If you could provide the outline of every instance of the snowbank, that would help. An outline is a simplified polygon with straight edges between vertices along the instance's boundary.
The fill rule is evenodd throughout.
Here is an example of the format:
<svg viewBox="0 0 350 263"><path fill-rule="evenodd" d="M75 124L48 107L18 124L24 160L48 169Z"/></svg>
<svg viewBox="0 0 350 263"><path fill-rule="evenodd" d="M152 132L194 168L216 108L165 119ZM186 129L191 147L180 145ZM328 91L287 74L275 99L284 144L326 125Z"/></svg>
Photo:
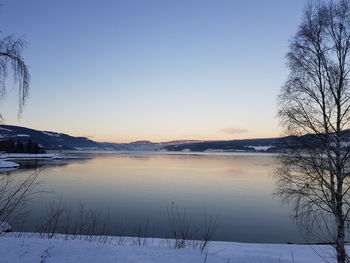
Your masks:
<svg viewBox="0 0 350 263"><path fill-rule="evenodd" d="M36 263L40 262L53 263L76 263L80 262L93 263L117 263L137 262L148 263L176 263L180 262L185 263L189 263L204 262L205 256L196 251L186 250L185 249L179 250L158 247L138 246L124 246L106 245L78 240L67 240L26 238L0 237L0 254L2 263ZM217 258L213 258L213 260L206 262L219 263L224 263Z"/></svg>
<svg viewBox="0 0 350 263"><path fill-rule="evenodd" d="M132 242L123 242L124 245L118 245L119 237L110 237L105 244L78 239L72 240L64 240L65 235L57 235L57 238L52 239L38 238L38 234L24 234L19 237L15 237L19 233L9 233L0 237L0 248L1 262L15 263L19 262L30 263L44 262L48 263L71 262L85 262L89 263L104 262L115 262L126 263L130 262L155 263L161 263L165 262L170 263L176 262L189 263L200 263L204 262L213 263L241 262L252 263L287 263L297 262L314 263L323 262L320 256L325 260L329 262L335 262L333 249L328 246L289 245L285 244L251 244L227 242L211 242L207 252L201 254L199 250L183 249L169 249L169 240L161 239L148 239L147 246L140 246L132 245ZM132 240L132 238L124 238L127 240Z"/></svg>
<svg viewBox="0 0 350 263"><path fill-rule="evenodd" d="M64 155L60 154L54 154L56 153L50 154L36 154L18 153L2 153L4 154L0 154L0 159L7 159L5 160L12 159L62 159Z"/></svg>
<svg viewBox="0 0 350 263"><path fill-rule="evenodd" d="M14 162L8 161L9 160L27 160L48 159L62 159L64 155L60 154L38 154L12 153L3 153L1 154L0 155L0 172L4 172L11 171L19 167L20 165Z"/></svg>
<svg viewBox="0 0 350 263"><path fill-rule="evenodd" d="M7 168L15 168L19 167L19 164L13 162L2 160L0 160L0 169Z"/></svg>

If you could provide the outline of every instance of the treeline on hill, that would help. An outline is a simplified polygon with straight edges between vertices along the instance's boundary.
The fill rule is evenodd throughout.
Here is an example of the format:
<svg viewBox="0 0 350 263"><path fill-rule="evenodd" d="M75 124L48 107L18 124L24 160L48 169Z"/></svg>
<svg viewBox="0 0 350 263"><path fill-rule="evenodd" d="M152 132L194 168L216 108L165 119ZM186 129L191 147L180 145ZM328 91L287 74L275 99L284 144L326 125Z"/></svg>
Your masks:
<svg viewBox="0 0 350 263"><path fill-rule="evenodd" d="M42 149L40 147L37 143L30 141L32 140L24 141L16 141L9 139L7 140L0 141L0 151L8 153L31 153L35 154L44 153L46 152Z"/></svg>

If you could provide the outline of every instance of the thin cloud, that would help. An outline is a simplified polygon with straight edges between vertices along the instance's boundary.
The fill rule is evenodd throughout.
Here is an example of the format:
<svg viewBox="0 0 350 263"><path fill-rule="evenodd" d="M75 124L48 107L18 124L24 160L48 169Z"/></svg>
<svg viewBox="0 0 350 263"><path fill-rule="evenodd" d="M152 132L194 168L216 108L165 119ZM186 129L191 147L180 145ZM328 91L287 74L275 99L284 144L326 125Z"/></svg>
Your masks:
<svg viewBox="0 0 350 263"><path fill-rule="evenodd" d="M227 128L221 129L222 132L229 134L241 134L248 133L248 130L243 128L237 127L229 127Z"/></svg>

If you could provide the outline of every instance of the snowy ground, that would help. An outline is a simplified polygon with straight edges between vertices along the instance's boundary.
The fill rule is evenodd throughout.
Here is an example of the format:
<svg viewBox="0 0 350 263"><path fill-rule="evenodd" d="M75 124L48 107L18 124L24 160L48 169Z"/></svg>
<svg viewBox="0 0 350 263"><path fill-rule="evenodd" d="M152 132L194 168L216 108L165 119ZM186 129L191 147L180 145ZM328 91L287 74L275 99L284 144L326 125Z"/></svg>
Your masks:
<svg viewBox="0 0 350 263"><path fill-rule="evenodd" d="M276 244L250 244L227 242L211 242L207 253L202 253L198 250L188 249L175 249L169 248L169 240L159 239L148 239L145 246L141 246L133 245L132 238L127 238L123 245L118 245L119 238L111 238L105 243L77 239L73 240L64 240L64 235L58 237L53 239L39 238L37 234L29 235L27 234L19 236L13 233L9 233L4 236L0 237L0 248L1 262L12 263L22 262L27 263L45 263L79 262L96 263L102 262L107 263L111 262L126 263L134 263L138 262L147 263L162 263L166 262L171 263L175 262L192 263L202 262L215 263L270 263L305 262L309 263L324 262L318 254L329 262L336 262L332 259L334 256L333 250L329 247L325 246L319 246Z"/></svg>

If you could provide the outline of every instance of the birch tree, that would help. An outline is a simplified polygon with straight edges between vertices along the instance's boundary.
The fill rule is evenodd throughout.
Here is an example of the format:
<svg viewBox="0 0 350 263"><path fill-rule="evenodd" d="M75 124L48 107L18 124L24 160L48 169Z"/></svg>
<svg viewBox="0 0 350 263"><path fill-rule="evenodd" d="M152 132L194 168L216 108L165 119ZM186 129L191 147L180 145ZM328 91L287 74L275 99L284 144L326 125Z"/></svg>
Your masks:
<svg viewBox="0 0 350 263"><path fill-rule="evenodd" d="M10 36L1 36L2 32L0 30L0 99L4 99L6 95L6 81L9 74L12 74L15 82L18 86L18 116L21 115L29 90L30 76L28 68L22 56L22 51L26 43L23 39ZM33 185L40 171L35 171L35 172L21 180L12 176L8 176L2 175L0 178L0 233L5 230L3 228L5 221L14 217L25 214L23 210L25 204L33 193ZM3 119L0 113L0 121Z"/></svg>
<svg viewBox="0 0 350 263"><path fill-rule="evenodd" d="M350 85L349 81L350 65L350 0L338 0L336 1L309 1L305 8L302 21L295 35L291 40L287 58L290 74L279 95L279 110L278 115L285 133L290 136L282 141L283 152L280 156L282 165L277 171L278 178L277 193L286 201L290 202L294 206L296 219L310 227L317 226L318 236L333 244L336 252L337 262L347 262L347 257L345 248L346 226L349 221L350 205L350 134L349 130L350 112Z"/></svg>
<svg viewBox="0 0 350 263"><path fill-rule="evenodd" d="M14 80L18 85L18 101L19 109L18 111L19 117L22 112L26 99L28 95L30 78L29 70L22 57L22 52L23 48L26 44L24 40L20 38L16 39L11 36L6 36L0 39L0 97L4 98L6 94L6 80L9 74L9 73L13 74Z"/></svg>

